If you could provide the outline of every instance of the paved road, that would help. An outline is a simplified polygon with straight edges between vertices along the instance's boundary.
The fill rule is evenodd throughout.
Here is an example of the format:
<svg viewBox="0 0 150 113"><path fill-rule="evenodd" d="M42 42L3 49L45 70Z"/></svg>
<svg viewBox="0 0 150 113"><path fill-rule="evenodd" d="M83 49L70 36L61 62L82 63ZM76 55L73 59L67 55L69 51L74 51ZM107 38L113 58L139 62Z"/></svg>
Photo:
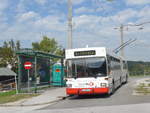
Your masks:
<svg viewBox="0 0 150 113"><path fill-rule="evenodd" d="M146 103L150 103L150 96L138 96L132 95L135 82L139 79L142 79L140 78L131 77L128 83L124 85L116 91L112 96L108 97L104 95L96 96L78 96L70 97L63 101L56 103L53 104L46 107L42 108L42 110L57 109L77 108L86 107L86 108L89 107L107 106L121 105L138 104Z"/></svg>
<svg viewBox="0 0 150 113"><path fill-rule="evenodd" d="M135 81L143 78L131 78L128 84L124 85L115 92L115 94L110 97L107 97L103 95L99 96L90 96L80 97L76 96L67 98L66 100L57 102L57 103L46 105L33 106L21 107L0 107L0 113L13 113L11 112L18 113L150 113L150 96L133 96L132 93L133 87L135 83Z"/></svg>

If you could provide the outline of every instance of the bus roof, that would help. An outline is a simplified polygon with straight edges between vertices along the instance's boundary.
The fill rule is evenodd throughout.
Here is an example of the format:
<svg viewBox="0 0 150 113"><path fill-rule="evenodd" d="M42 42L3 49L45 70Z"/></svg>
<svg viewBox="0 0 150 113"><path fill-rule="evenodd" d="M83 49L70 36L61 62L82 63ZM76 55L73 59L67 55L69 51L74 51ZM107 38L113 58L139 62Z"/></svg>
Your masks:
<svg viewBox="0 0 150 113"><path fill-rule="evenodd" d="M72 59L83 58L98 57L106 57L106 55L109 55L119 59L123 59L121 57L117 55L109 49L108 49L105 47L90 47L88 48L79 48L71 49L67 49L65 53L66 53L65 56L66 59Z"/></svg>

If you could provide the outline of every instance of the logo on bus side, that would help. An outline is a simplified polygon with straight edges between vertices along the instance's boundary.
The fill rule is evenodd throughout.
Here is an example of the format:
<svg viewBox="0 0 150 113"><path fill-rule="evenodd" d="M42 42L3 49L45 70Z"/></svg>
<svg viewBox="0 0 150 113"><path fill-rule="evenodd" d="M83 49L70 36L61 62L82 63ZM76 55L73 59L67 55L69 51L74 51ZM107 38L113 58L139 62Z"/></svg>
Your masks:
<svg viewBox="0 0 150 113"><path fill-rule="evenodd" d="M88 83L85 85L93 86L95 84L92 82Z"/></svg>

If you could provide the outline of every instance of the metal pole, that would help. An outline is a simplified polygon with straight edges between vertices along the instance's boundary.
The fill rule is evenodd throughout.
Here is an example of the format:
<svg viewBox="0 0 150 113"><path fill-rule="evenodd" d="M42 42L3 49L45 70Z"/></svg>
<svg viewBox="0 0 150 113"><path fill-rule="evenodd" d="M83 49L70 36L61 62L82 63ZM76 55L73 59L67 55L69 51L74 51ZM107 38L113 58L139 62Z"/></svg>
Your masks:
<svg viewBox="0 0 150 113"><path fill-rule="evenodd" d="M64 68L63 63L63 59L61 59L61 86L64 86Z"/></svg>
<svg viewBox="0 0 150 113"><path fill-rule="evenodd" d="M35 75L34 73L35 79L35 85L34 83L35 90L35 94L37 91L37 83L36 85L37 77L37 56L35 54Z"/></svg>
<svg viewBox="0 0 150 113"><path fill-rule="evenodd" d="M16 94L18 94L18 88L17 81L17 77L15 75L15 79L16 89Z"/></svg>
<svg viewBox="0 0 150 113"><path fill-rule="evenodd" d="M51 85L51 60L49 58L49 68L50 66L49 71L49 75L50 73L49 78L49 88Z"/></svg>
<svg viewBox="0 0 150 113"><path fill-rule="evenodd" d="M72 0L68 0L68 49L71 49L72 47Z"/></svg>
<svg viewBox="0 0 150 113"><path fill-rule="evenodd" d="M123 33L124 27L122 24L120 27L121 39L121 45L123 45L124 41ZM122 48L121 51L121 56L124 57L124 48Z"/></svg>
<svg viewBox="0 0 150 113"><path fill-rule="evenodd" d="M28 74L28 94L30 91L30 78L29 73L29 69L27 70Z"/></svg>
<svg viewBox="0 0 150 113"><path fill-rule="evenodd" d="M21 60L19 54L18 56L18 90L22 89L21 88Z"/></svg>

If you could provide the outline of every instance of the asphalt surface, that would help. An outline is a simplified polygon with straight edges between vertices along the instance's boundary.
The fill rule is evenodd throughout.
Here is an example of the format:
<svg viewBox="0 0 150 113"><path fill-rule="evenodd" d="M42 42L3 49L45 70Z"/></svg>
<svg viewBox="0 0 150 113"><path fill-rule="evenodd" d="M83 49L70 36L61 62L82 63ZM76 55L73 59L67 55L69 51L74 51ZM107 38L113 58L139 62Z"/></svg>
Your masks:
<svg viewBox="0 0 150 113"><path fill-rule="evenodd" d="M123 85L119 88L116 91L112 96L101 95L85 96L76 96L70 97L62 101L58 102L55 103L41 109L42 110L62 109L79 108L86 107L84 108L93 107L107 106L122 105L139 104L146 103L150 103L150 96L139 96L133 95L133 90L135 82L139 79L142 79L143 77L142 78L138 77L133 77L131 78L130 78L128 83L124 85Z"/></svg>

